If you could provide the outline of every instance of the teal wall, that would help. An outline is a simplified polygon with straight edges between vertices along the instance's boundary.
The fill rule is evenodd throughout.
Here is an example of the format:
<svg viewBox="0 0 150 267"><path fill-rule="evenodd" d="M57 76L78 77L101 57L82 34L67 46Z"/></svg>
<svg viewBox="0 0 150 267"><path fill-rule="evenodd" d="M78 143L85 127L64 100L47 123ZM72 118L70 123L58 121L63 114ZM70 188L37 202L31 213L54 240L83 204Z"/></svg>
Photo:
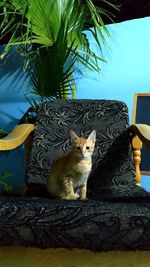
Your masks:
<svg viewBox="0 0 150 267"><path fill-rule="evenodd" d="M102 72L98 74L83 70L83 76L81 77L77 74L77 98L108 99L116 99L124 101L128 105L130 118L130 122L131 120L134 93L150 93L150 17L140 19L132 20L120 23L112 24L107 26L110 33L111 33L111 37L107 39L108 46L102 46L103 56L100 52L91 35L89 35L90 43L96 54L98 54L106 59L108 63L100 63ZM10 131L17 123L27 109L29 105L26 100L25 97L30 88L28 78L22 73L22 61L20 57L14 58L13 56L8 60L0 62L0 127ZM15 185L23 182L23 176L24 172L23 168L24 164L24 158L22 148L20 150L12 151L8 157L1 155L0 164L0 172L4 170L11 170L14 174L13 180ZM150 189L150 181L149 177L143 177L142 181L142 185Z"/></svg>

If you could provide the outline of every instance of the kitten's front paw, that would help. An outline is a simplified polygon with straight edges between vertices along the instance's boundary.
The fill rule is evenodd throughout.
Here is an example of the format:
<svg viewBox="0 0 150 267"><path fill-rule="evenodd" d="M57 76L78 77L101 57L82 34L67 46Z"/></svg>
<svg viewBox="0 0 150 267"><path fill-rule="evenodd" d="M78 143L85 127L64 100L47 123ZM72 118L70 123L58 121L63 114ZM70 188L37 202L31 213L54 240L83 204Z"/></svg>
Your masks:
<svg viewBox="0 0 150 267"><path fill-rule="evenodd" d="M79 198L79 194L78 193L74 193L74 196L78 199Z"/></svg>
<svg viewBox="0 0 150 267"><path fill-rule="evenodd" d="M86 197L81 197L80 195L79 199L82 200L88 200L88 198Z"/></svg>
<svg viewBox="0 0 150 267"><path fill-rule="evenodd" d="M73 195L63 196L62 199L71 200L76 200L80 197L79 196L78 194L71 194Z"/></svg>

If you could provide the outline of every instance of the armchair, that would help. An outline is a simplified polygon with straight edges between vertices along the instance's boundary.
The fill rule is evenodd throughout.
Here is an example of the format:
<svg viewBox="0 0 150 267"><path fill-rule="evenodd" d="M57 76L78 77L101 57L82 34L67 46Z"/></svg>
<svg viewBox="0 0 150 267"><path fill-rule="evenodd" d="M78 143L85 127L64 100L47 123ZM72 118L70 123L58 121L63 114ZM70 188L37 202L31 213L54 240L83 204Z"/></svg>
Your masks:
<svg viewBox="0 0 150 267"><path fill-rule="evenodd" d="M25 141L27 159L28 163L26 169L26 177L25 177L27 188L23 195L18 197L1 195L0 199L1 203L0 210L0 245L17 245L42 248L82 248L97 251L105 251L118 249L128 250L145 250L150 249L150 194L140 186L140 151L142 147L142 142L150 147L150 127L146 125L133 125L129 126L127 106L122 101L104 100L56 100L45 102L40 106L35 126L32 124L21 125L17 126L9 136L0 140L0 150L4 150L13 149ZM80 135L88 135L91 130L95 129L97 133L97 137L95 153L93 159L93 166L88 183L88 200L84 201L78 200L72 201L53 199L48 196L45 189L45 185L47 174L56 158L70 151L69 129L73 129ZM30 144L32 140L31 134L34 130L33 141L30 151ZM133 157L132 158L131 143L133 151Z"/></svg>

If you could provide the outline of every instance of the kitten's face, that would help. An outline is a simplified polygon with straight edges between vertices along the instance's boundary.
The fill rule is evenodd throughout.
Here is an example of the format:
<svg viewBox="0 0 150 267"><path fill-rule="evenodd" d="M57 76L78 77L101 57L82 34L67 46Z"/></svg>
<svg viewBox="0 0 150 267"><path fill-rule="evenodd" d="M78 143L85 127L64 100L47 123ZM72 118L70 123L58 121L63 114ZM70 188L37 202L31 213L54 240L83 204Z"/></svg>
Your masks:
<svg viewBox="0 0 150 267"><path fill-rule="evenodd" d="M86 139L82 137L78 137L74 131L70 130L70 135L72 143L72 150L75 155L80 158L88 158L92 156L94 149L95 146L96 132L95 130L91 132L91 133L87 139Z"/></svg>

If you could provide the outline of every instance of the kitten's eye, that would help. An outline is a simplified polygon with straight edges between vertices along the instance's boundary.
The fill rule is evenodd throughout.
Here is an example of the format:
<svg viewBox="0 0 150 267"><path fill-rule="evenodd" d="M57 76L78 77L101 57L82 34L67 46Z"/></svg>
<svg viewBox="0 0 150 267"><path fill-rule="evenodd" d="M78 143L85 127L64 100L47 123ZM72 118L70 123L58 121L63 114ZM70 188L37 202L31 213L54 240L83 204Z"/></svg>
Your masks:
<svg viewBox="0 0 150 267"><path fill-rule="evenodd" d="M80 146L76 146L77 149L80 150Z"/></svg>
<svg viewBox="0 0 150 267"><path fill-rule="evenodd" d="M88 146L86 146L86 149L89 150L91 148Z"/></svg>

